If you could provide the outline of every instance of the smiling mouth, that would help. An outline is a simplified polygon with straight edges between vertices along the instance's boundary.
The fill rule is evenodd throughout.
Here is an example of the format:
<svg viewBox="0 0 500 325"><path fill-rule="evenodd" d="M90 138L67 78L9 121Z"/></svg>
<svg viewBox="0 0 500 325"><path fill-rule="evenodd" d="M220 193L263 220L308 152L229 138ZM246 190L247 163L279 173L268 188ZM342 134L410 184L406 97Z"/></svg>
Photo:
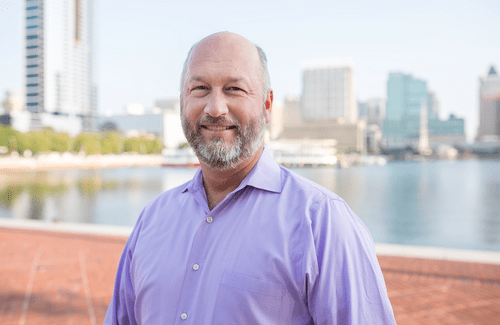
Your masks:
<svg viewBox="0 0 500 325"><path fill-rule="evenodd" d="M201 129L202 128L213 131L220 131L234 129L237 127L235 126L211 126L201 125Z"/></svg>

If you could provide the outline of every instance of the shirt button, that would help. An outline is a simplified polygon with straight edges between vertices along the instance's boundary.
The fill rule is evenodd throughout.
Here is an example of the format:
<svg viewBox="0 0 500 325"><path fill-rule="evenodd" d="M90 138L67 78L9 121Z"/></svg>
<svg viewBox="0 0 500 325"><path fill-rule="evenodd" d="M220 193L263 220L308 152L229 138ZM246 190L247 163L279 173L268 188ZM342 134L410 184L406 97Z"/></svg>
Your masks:
<svg viewBox="0 0 500 325"><path fill-rule="evenodd" d="M183 320L187 319L187 314L186 313L182 313L181 315L181 319Z"/></svg>
<svg viewBox="0 0 500 325"><path fill-rule="evenodd" d="M193 266L193 270L197 271L199 269L199 265L198 264L194 264Z"/></svg>
<svg viewBox="0 0 500 325"><path fill-rule="evenodd" d="M213 218L211 217L209 217L205 220L209 223L212 223L213 222Z"/></svg>

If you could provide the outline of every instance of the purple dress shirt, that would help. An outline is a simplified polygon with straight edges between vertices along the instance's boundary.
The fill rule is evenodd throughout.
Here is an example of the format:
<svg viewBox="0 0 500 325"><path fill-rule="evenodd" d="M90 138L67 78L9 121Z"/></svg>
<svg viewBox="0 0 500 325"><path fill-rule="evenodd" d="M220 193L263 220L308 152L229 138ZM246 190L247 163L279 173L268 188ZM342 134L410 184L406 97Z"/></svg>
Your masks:
<svg viewBox="0 0 500 325"><path fill-rule="evenodd" d="M364 225L341 198L320 186L276 164L265 149L258 162L239 186L211 211L208 206L200 168L191 181L160 195L143 210L125 247L118 267L113 296L103 324L396 324L383 278L375 253L373 239Z"/></svg>

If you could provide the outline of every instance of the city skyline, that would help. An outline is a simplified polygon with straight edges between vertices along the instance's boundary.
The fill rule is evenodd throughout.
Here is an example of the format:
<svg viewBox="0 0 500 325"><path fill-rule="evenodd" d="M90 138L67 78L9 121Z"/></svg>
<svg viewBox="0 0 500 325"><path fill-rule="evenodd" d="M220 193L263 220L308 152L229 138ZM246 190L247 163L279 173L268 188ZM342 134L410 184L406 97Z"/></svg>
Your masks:
<svg viewBox="0 0 500 325"><path fill-rule="evenodd" d="M447 118L450 113L466 119L466 130L469 141L476 135L479 118L479 78L484 77L492 65L500 70L500 34L495 17L500 14L500 4L495 1L479 1L473 2L423 1L416 6L388 1L377 2L357 1L340 6L326 1L298 2L291 4L280 1L266 2L266 7L245 2L216 1L209 4L192 1L170 2L147 0L138 4L132 1L111 1L97 2L97 40L98 102L99 112L122 113L126 104L135 102L151 108L157 98L178 97L180 71L187 52L192 44L210 33L227 30L241 34L260 46L266 51L276 102L283 102L287 95L300 96L302 87L302 63L308 60L322 58L351 57L355 63L354 70L357 100L364 101L374 97L387 98L386 85L390 72L407 73L426 81L440 102L440 118ZM2 46L0 57L0 91L2 99L7 90L22 90L24 75L22 68L24 23L22 2L7 0L0 5L0 39Z"/></svg>

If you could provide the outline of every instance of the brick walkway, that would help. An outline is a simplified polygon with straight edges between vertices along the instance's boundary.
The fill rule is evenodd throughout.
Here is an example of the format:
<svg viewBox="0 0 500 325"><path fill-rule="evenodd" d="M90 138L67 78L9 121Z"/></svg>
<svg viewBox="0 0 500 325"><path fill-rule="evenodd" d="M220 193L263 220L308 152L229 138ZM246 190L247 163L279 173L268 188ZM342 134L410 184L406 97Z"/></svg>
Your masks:
<svg viewBox="0 0 500 325"><path fill-rule="evenodd" d="M0 324L101 324L111 297L116 267L126 239L121 237L4 228L0 228ZM379 256L396 319L398 324L500 324L500 265L385 256Z"/></svg>

